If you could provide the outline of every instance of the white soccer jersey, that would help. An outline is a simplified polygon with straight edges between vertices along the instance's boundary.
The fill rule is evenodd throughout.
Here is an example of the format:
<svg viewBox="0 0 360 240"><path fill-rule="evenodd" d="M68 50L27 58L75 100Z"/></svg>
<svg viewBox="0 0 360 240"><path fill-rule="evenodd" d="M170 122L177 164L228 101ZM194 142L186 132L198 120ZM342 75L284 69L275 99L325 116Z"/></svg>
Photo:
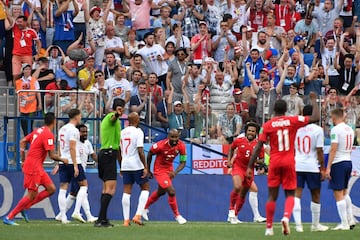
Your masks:
<svg viewBox="0 0 360 240"><path fill-rule="evenodd" d="M122 157L121 170L124 171L132 171L144 169L144 166L140 159L137 148L139 147L143 147L144 145L144 135L143 131L139 128L135 128L134 126L129 126L122 130L121 133L121 149Z"/></svg>
<svg viewBox="0 0 360 240"><path fill-rule="evenodd" d="M353 144L354 136L354 132L352 128L343 122L342 122L331 129L331 143L338 143L338 145L334 160L333 159L333 164L336 163L343 161L350 161L351 159L351 155Z"/></svg>
<svg viewBox="0 0 360 240"><path fill-rule="evenodd" d="M73 124L69 123L65 125L59 130L58 137L58 138L60 145L60 154L62 158L65 158L69 160L68 164L73 164L73 160L72 160L70 152L70 140L72 140L76 141L76 145L78 146L78 145L80 141L80 134L78 129ZM76 158L77 164L81 164L79 148L77 147L76 148Z"/></svg>
<svg viewBox="0 0 360 240"><path fill-rule="evenodd" d="M85 140L83 144L80 140L77 147L79 150L80 154L81 164L85 172L86 169L87 163L87 162L89 155L93 154L94 152L93 146L89 140Z"/></svg>
<svg viewBox="0 0 360 240"><path fill-rule="evenodd" d="M323 148L324 144L324 136L323 129L315 124L310 124L297 130L295 141L295 159L296 163L295 167L297 172L308 172L319 173L319 165L317 157L317 148Z"/></svg>

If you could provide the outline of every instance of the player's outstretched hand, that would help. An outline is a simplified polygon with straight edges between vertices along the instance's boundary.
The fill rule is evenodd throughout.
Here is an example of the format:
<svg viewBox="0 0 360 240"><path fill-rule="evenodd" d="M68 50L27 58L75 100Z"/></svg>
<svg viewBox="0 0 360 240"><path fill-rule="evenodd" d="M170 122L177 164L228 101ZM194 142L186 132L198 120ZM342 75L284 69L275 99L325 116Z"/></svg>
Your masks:
<svg viewBox="0 0 360 240"><path fill-rule="evenodd" d="M146 168L144 168L142 177L140 178L146 178L148 175L148 169Z"/></svg>
<svg viewBox="0 0 360 240"><path fill-rule="evenodd" d="M249 179L253 178L252 177L252 171L254 171L250 168L247 168L246 173L246 177Z"/></svg>
<svg viewBox="0 0 360 240"><path fill-rule="evenodd" d="M175 172L171 171L173 172L169 172L168 174L171 180L172 179L175 177L175 174L176 176Z"/></svg>

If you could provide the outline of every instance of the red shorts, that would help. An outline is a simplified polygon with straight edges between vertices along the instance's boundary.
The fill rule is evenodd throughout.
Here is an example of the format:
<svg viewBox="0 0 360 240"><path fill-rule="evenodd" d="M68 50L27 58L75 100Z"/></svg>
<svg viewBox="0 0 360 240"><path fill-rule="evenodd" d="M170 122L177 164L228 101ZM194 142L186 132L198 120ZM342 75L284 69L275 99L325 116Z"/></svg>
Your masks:
<svg viewBox="0 0 360 240"><path fill-rule="evenodd" d="M53 182L46 172L44 171L39 172L34 174L24 174L24 188L30 190L34 191L38 191L39 186L48 186L53 184Z"/></svg>
<svg viewBox="0 0 360 240"><path fill-rule="evenodd" d="M234 168L232 171L231 175L234 176L239 175L242 181L242 187L249 188L250 188L251 185L254 179L254 174L252 174L252 177L250 179L246 177L246 170L239 168Z"/></svg>
<svg viewBox="0 0 360 240"><path fill-rule="evenodd" d="M161 188L165 189L172 186L172 181L167 172L163 172L165 173L160 173L154 174L154 176L158 184Z"/></svg>
<svg viewBox="0 0 360 240"><path fill-rule="evenodd" d="M281 166L275 166L271 164L269 165L268 180L268 187L277 187L281 184L284 190L295 190L297 186L297 180L295 168L295 165Z"/></svg>

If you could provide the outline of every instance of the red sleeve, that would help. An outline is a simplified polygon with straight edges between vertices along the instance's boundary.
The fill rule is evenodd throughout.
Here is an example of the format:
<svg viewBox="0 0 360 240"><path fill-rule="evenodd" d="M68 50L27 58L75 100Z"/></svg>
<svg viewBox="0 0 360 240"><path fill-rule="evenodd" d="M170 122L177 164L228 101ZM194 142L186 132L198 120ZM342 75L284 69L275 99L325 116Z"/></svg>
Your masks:
<svg viewBox="0 0 360 240"><path fill-rule="evenodd" d="M264 147L262 146L259 154L259 158L262 159L264 158Z"/></svg>
<svg viewBox="0 0 360 240"><path fill-rule="evenodd" d="M179 147L180 156L181 155L186 155L186 146L182 141Z"/></svg>
<svg viewBox="0 0 360 240"><path fill-rule="evenodd" d="M262 130L259 135L259 138L258 139L263 142L267 142L267 124L264 124Z"/></svg>
<svg viewBox="0 0 360 240"><path fill-rule="evenodd" d="M158 143L153 144L150 149L149 152L150 150L153 154L157 154L159 152L160 144L159 143L161 142L156 142Z"/></svg>
<svg viewBox="0 0 360 240"><path fill-rule="evenodd" d="M293 124L294 123L295 123L294 125L298 128L300 128L308 124L309 122L309 118L310 120L309 116L293 116L291 120Z"/></svg>
<svg viewBox="0 0 360 240"><path fill-rule="evenodd" d="M231 146L231 150L232 148L233 150L237 148L238 142L241 140L238 138L236 138L233 142Z"/></svg>
<svg viewBox="0 0 360 240"><path fill-rule="evenodd" d="M25 137L26 141L30 143L32 142L32 138L33 138L34 131L32 132L26 136Z"/></svg>

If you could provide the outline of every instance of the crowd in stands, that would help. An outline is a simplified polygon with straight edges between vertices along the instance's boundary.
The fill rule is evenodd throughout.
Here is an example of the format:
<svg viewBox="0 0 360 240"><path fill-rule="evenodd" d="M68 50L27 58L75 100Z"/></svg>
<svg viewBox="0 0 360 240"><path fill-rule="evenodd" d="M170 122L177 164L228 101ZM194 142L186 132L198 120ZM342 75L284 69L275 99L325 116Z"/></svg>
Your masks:
<svg viewBox="0 0 360 240"><path fill-rule="evenodd" d="M360 81L359 66L360 58L360 1L356 0L144 0L0 0L0 40L5 49L3 61L9 86L14 86L18 94L20 115L30 116L39 111L55 111L60 116L65 116L66 111L74 106L81 108L83 117L101 117L108 112L114 99L121 98L126 101L126 113L138 112L142 122L161 129L180 129L182 138L189 138L198 143L231 143L235 137L241 133L243 124L251 118L261 124L270 119L275 99L284 98L288 104L288 115L300 115L304 105L309 103L308 94L313 91L319 96L322 112L321 124L328 138L332 124L329 114L331 110L340 107L346 109L348 124L355 128L360 125L360 92L358 88ZM51 93L36 94L20 90L71 90L58 97ZM89 91L88 95L77 96L76 90Z"/></svg>

